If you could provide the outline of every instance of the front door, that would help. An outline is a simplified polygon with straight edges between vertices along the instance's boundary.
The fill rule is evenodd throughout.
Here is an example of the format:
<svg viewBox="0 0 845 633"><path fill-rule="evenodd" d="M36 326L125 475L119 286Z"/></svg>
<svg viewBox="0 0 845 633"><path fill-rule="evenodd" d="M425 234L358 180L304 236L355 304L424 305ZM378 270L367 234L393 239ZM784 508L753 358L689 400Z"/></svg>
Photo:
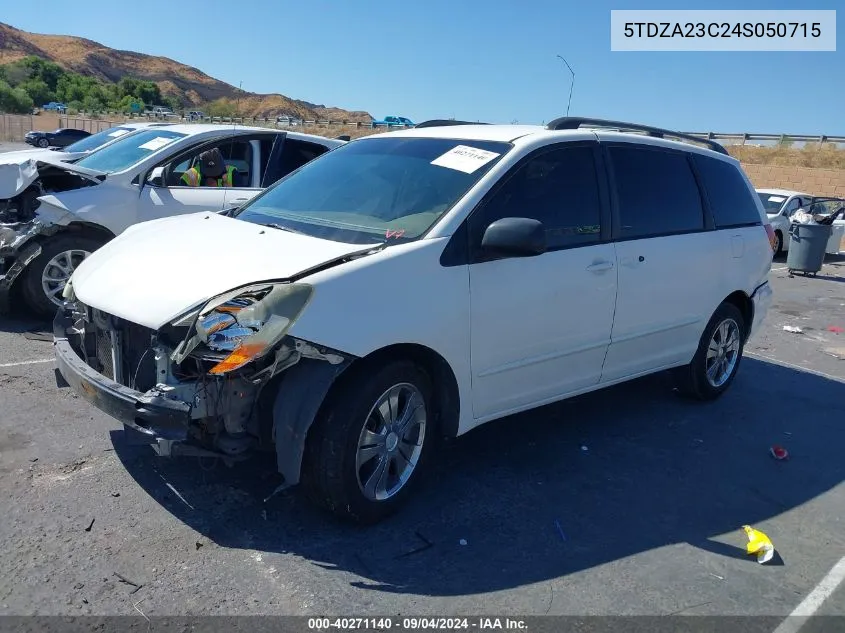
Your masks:
<svg viewBox="0 0 845 633"><path fill-rule="evenodd" d="M557 399L563 395L597 384L611 335L617 286L614 246L608 242L608 207L597 169L598 145L592 142L573 142L544 148L519 164L500 187L469 218L472 397L475 422ZM528 217L542 221L546 230L548 252L534 257L491 258L481 251L480 244L485 229L495 220L507 217Z"/></svg>
<svg viewBox="0 0 845 633"><path fill-rule="evenodd" d="M237 205L255 196L260 191L259 157L262 145L255 138L241 135L220 140L216 143L205 143L180 154L158 168L153 174L160 173L162 180L160 184L146 183L141 192L137 222L182 214L207 211L219 212L227 206ZM203 181L197 186L188 186L182 177L189 169L198 165L200 154L215 147L219 149L227 167L234 167L233 187L212 186Z"/></svg>

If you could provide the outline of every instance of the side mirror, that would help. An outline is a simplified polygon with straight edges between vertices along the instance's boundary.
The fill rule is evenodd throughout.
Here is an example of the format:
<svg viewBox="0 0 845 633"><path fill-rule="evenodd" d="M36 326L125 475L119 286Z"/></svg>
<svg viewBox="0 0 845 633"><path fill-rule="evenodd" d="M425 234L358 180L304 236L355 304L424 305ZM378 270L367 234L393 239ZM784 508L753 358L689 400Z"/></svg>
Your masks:
<svg viewBox="0 0 845 633"><path fill-rule="evenodd" d="M155 187L164 187L164 167L159 166L154 168L147 177L146 182L148 184Z"/></svg>
<svg viewBox="0 0 845 633"><path fill-rule="evenodd" d="M495 221L488 226L483 236L481 246L482 252L503 257L525 257L534 256L544 253L547 247L544 225L538 220L520 217L510 217Z"/></svg>

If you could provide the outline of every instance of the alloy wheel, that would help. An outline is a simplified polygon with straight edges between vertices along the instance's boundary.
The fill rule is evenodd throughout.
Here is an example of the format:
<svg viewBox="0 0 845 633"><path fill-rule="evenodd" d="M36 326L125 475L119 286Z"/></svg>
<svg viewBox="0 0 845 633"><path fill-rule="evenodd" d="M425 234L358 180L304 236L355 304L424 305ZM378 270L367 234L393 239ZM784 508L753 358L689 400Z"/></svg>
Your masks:
<svg viewBox="0 0 845 633"><path fill-rule="evenodd" d="M358 441L355 466L358 484L365 497L371 501L383 501L394 496L405 486L418 464L425 439L427 415L424 396L417 387L409 383L400 383L387 390L379 397L367 416Z"/></svg>
<svg viewBox="0 0 845 633"><path fill-rule="evenodd" d="M712 334L709 344L705 361L706 365L706 377L709 384L714 388L718 388L725 384L732 374L738 362L740 347L740 331L736 320L728 318L722 321Z"/></svg>
<svg viewBox="0 0 845 633"><path fill-rule="evenodd" d="M63 301L62 294L66 285L77 266L91 254L87 251L76 249L60 252L46 264L42 272L41 281L42 289L49 300L57 306L61 306Z"/></svg>

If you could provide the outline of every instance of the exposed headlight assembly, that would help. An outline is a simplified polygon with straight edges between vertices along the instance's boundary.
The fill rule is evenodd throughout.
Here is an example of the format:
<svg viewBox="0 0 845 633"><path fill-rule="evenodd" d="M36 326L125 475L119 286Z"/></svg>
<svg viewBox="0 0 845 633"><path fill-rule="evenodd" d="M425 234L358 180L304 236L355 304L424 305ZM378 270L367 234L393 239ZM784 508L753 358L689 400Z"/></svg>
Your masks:
<svg viewBox="0 0 845 633"><path fill-rule="evenodd" d="M192 337L177 348L172 359L179 363L201 343L211 352L226 353L226 357L208 371L213 375L223 375L265 355L280 341L305 308L314 292L310 284L280 284L269 283L240 288L220 296L208 302L197 314Z"/></svg>

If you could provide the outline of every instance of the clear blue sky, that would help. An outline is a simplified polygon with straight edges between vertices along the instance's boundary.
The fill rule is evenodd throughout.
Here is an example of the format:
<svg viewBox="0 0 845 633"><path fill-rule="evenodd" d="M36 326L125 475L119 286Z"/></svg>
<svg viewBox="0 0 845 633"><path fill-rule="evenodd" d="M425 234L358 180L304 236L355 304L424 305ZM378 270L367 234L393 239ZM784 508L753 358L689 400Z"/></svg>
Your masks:
<svg viewBox="0 0 845 633"><path fill-rule="evenodd" d="M739 8L726 1L539 0L412 0L377 2L259 0L141 1L128 4L106 1L30 3L5 0L0 20L28 31L84 36L112 47L167 56L252 92L275 92L317 103L367 111L377 118L393 113L417 120L445 117L496 122L540 123L565 113L571 76L556 55L564 55L577 73L570 114L643 122L686 131L738 132L845 135L845 39L840 34L838 52L658 53L610 52L610 9L800 9L803 0L745 0ZM812 9L837 9L838 30L843 33L845 6L841 0L813 0Z"/></svg>

